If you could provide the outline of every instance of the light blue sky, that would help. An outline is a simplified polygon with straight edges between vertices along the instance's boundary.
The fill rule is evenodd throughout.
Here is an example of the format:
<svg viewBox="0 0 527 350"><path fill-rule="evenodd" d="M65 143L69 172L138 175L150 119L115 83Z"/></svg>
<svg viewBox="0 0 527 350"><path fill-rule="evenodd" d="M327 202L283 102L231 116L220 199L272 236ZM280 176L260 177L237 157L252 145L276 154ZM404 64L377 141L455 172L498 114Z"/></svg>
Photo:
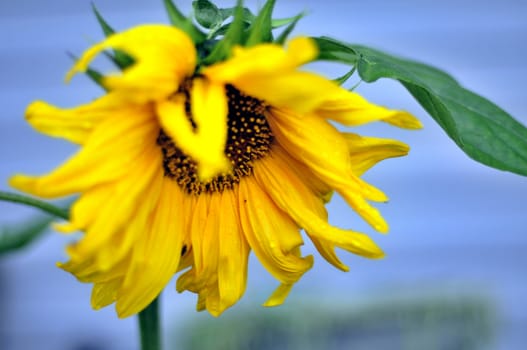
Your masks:
<svg viewBox="0 0 527 350"><path fill-rule="evenodd" d="M366 174L366 179L386 192L391 199L389 204L378 205L391 227L390 235L381 236L359 221L338 198L330 206L330 219L336 224L369 232L389 255L383 261L370 261L342 253L343 260L353 268L348 274L336 271L317 257L314 269L308 273L291 294L289 301L316 296L323 300L350 297L348 301L363 300L372 294L385 299L387 289L403 294L420 290L447 295L476 291L494 299L502 318L498 334L500 349L516 348L514 344L527 344L526 326L527 216L525 210L527 183L525 178L485 167L467 158L399 84L384 80L370 85L362 83L357 90L375 103L411 111L422 120L425 127L423 131L399 131L384 125L360 128L359 132L373 136L398 138L412 146L411 154L403 159L390 160ZM527 36L527 3L520 1L418 1L316 1L278 0L277 16L291 16L307 8L309 15L299 24L296 34L329 35L342 40L369 45L435 65L448 71L467 87L494 101L527 125L527 100L525 92L527 77L527 48L524 43ZM6 179L14 172L40 173L50 170L75 150L70 144L37 134L23 120L24 107L33 100L40 99L65 107L88 101L101 93L87 79L77 76L69 86L63 85L63 77L71 62L65 52L78 53L102 37L87 0L54 0L40 1L21 0L0 2L0 99L2 110L0 121L0 190L8 190ZM80 284L53 264L64 258L63 247L68 239L54 233L25 252L0 261L0 309L0 341L7 341L10 349L26 349L41 344L40 349L66 349L79 339L89 340L96 333L114 349L127 349L134 345L135 319L116 320L112 308L94 313L89 307L90 286ZM140 0L96 1L97 6L114 27L121 30L140 23L167 22L161 1ZM252 265L244 307L255 309L276 286L257 263ZM189 294L177 295L171 283L164 296L164 315L168 321L176 314L186 317L209 317L194 314L195 296ZM34 211L0 202L1 223L18 222ZM343 73L343 68L321 63L311 67L332 77ZM178 1L183 9L189 9L190 1Z"/></svg>

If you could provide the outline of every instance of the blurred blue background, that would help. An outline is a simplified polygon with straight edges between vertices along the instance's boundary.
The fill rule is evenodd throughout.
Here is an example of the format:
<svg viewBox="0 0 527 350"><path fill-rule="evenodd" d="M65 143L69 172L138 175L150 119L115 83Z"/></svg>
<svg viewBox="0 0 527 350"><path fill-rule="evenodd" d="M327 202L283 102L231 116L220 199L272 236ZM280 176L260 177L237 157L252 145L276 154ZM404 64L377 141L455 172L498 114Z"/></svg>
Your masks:
<svg viewBox="0 0 527 350"><path fill-rule="evenodd" d="M526 213L527 183L525 178L485 167L467 158L401 86L391 81L382 80L374 84L361 84L357 90L373 102L410 111L421 119L425 127L423 131L400 131L385 125L362 127L357 131L367 135L396 138L408 143L413 150L405 159L389 160L370 171L364 178L388 193L391 202L378 206L392 227L389 236L379 235L364 225L338 197L329 205L330 219L334 224L368 232L388 252L385 260L371 261L344 253L339 254L352 269L348 274L337 271L320 258L294 289L285 305L277 309L264 309L259 306L277 285L253 258L250 269L248 288L244 299L219 319L212 321L208 314L195 312L195 296L189 293L177 294L172 283L163 294L162 305L166 342L173 338L171 331L194 322L229 322L247 310L264 315L278 315L298 312L298 304L326 306L330 309L355 311L369 305L390 305L430 299L451 300L485 300L495 323L489 349L518 349L527 343L527 217ZM518 0L370 1L314 1L287 0L278 2L275 16L287 17L308 9L308 15L297 27L296 34L327 35L346 41L368 45L434 65L451 73L465 86L492 100L525 124L527 120L527 102L525 86L527 79L527 2ZM76 149L65 142L37 134L23 120L24 108L35 98L66 107L89 101L101 92L84 77L76 77L69 86L63 84L64 74L71 64L66 52L78 53L102 37L87 0L0 1L0 190L9 190L6 179L15 172L38 174L49 171ZM78 283L74 278L55 267L55 262L65 259L63 248L69 238L52 233L24 251L0 259L0 349L137 349L136 319L117 320L112 307L96 312L89 307L90 286ZM161 1L141 0L95 1L107 20L118 30L142 23L167 22ZM0 224L15 224L34 214L34 210L0 202ZM343 67L326 64L312 66L332 78L344 73ZM190 1L175 1L186 14L190 11ZM233 5L234 1L221 1L221 5ZM247 5L255 9L256 2L248 1ZM307 244L305 253L314 250Z"/></svg>

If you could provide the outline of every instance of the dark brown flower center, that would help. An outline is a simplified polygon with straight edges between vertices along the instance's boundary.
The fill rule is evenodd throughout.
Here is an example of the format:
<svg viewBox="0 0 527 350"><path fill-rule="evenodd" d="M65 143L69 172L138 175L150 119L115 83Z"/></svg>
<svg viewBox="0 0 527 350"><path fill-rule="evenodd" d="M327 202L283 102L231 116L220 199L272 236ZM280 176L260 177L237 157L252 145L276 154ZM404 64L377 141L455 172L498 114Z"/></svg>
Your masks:
<svg viewBox="0 0 527 350"><path fill-rule="evenodd" d="M231 162L233 169L232 173L219 175L206 182L199 181L197 174L197 163L179 149L165 132L161 130L156 143L161 147L163 155L163 164L165 175L173 179L189 194L199 194L205 192L220 192L232 188L240 181L241 177L251 175L253 170L252 162L267 155L274 138L265 116L267 105L262 101L244 94L229 84L226 88L228 100L228 119L227 123L228 133L225 154ZM187 115L192 125L196 127L191 114L189 88L182 90L186 97L186 107Z"/></svg>

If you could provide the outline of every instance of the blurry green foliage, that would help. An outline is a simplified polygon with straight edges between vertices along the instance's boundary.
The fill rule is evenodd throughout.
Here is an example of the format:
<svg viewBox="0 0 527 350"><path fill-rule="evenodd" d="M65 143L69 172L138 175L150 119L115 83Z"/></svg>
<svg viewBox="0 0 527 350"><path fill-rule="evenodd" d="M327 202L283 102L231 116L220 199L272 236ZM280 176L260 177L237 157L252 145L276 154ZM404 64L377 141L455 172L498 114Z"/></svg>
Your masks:
<svg viewBox="0 0 527 350"><path fill-rule="evenodd" d="M371 305L358 309L352 305L343 305L324 308L314 303L306 303L298 307L294 311L264 312L260 310L238 314L231 318L211 319L189 324L174 338L178 340L177 348L192 350L232 350L245 349L258 350L271 349L290 350L297 349L308 350L312 349L395 350L457 350L484 349L492 343L493 335L494 316L491 306L484 300L475 298L451 299L425 299L408 302L398 301Z"/></svg>

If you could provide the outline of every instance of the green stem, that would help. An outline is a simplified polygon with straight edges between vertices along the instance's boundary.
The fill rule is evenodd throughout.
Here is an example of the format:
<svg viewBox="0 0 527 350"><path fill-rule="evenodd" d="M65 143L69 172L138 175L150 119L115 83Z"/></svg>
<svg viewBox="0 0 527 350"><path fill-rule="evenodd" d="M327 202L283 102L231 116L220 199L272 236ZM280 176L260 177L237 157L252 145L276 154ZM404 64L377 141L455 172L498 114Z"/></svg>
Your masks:
<svg viewBox="0 0 527 350"><path fill-rule="evenodd" d="M49 203L30 197L10 192L0 191L0 200L32 206L42 210L52 215L68 220L69 218L69 211L55 206Z"/></svg>
<svg viewBox="0 0 527 350"><path fill-rule="evenodd" d="M158 298L155 298L149 306L139 313L138 317L139 317L140 332L141 342L141 350L161 350L160 331L160 325L158 307Z"/></svg>

